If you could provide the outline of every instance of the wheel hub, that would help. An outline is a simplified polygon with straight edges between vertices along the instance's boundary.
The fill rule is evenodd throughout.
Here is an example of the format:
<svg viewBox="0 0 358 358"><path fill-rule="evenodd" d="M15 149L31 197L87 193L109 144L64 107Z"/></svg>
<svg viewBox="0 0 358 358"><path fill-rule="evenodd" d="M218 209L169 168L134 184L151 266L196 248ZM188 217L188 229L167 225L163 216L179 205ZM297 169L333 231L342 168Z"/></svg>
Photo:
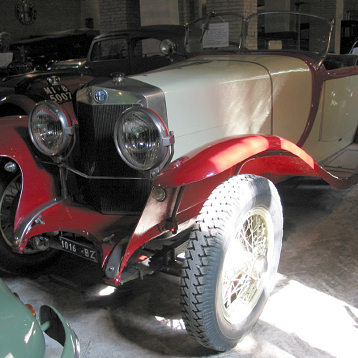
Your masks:
<svg viewBox="0 0 358 358"><path fill-rule="evenodd" d="M254 208L248 212L246 219L238 229L236 233L231 240L224 260L221 281L221 290L222 308L226 319L233 323L243 320L250 313L257 303L264 289L266 274L269 267L269 263L273 242L273 227L271 218L267 210L263 208Z"/></svg>

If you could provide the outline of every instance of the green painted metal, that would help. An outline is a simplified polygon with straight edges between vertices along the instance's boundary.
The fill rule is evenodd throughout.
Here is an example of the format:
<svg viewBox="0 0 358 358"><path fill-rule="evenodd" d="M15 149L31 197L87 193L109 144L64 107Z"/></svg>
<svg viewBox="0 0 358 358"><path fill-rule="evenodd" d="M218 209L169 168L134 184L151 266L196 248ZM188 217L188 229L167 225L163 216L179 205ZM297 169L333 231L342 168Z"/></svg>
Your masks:
<svg viewBox="0 0 358 358"><path fill-rule="evenodd" d="M31 357L42 358L45 356L45 350L46 346L45 342L44 333L48 335L61 344L64 347L60 358L79 358L79 342L75 333L59 312L53 307L44 305L40 309L40 316L41 326L24 303L19 300L9 289L0 277L0 358L27 358ZM46 312L50 314L42 314Z"/></svg>
<svg viewBox="0 0 358 358"><path fill-rule="evenodd" d="M28 356L39 358L44 357L45 353L45 342L42 330L39 324L28 308L12 293L0 278L0 358L11 357L21 358L30 357Z"/></svg>

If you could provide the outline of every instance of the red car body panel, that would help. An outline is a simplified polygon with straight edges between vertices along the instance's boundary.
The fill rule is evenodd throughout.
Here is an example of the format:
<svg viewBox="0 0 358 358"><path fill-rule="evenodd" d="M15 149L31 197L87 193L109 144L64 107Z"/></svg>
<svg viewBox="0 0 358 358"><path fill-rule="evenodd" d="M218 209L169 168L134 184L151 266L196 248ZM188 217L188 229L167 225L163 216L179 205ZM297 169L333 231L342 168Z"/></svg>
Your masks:
<svg viewBox="0 0 358 358"><path fill-rule="evenodd" d="M36 102L27 96L26 95L18 94L10 94L8 95L2 99L1 104L2 105L10 104L13 105L17 106L22 109L25 113L30 113L33 107L35 106Z"/></svg>
<svg viewBox="0 0 358 358"><path fill-rule="evenodd" d="M26 142L24 138L29 137L27 131L27 116L14 117L8 117L0 118L0 131L2 134L2 139L0 143L0 157L6 157L10 158L18 164L21 170L23 180L23 184L15 219L14 226L15 230L28 214L44 203L52 200L57 197L55 182L53 177L43 168L36 162L29 149L31 142ZM36 186L31 184L36 182Z"/></svg>
<svg viewBox="0 0 358 358"><path fill-rule="evenodd" d="M335 187L342 188L352 185L357 179L353 177L349 179L336 177L332 175L316 163L314 159L301 148L289 141L276 136L267 136L255 135L221 140L207 147L196 150L192 152L187 156L174 161L167 169L155 179L160 183L166 185L174 185L179 186L202 180L220 173L238 165L236 173L251 173L271 178L275 182L279 181L279 176L295 175L318 176L322 178ZM276 175L277 179L273 179Z"/></svg>
<svg viewBox="0 0 358 358"><path fill-rule="evenodd" d="M0 130L3 135L0 145L0 156L10 158L18 164L21 169L23 180L23 186L15 219L15 232L25 230L23 239L19 248L20 253L26 246L28 238L39 234L58 230L72 232L88 239L101 247L103 267L114 245L103 240L114 233L125 232L129 227L131 236L122 260L119 273L112 283L118 286L121 274L129 260L137 250L149 241L169 231L176 232L177 226L196 216L212 190L220 183L234 174L249 173L260 175L276 181L285 176L297 175L316 176L321 177L335 187L343 188L351 185L357 181L357 177L339 178L324 170L300 147L280 137L259 135L238 137L221 140L203 148L198 149L185 156L174 161L159 175L154 180L153 185L160 186L166 189L168 197L164 202L159 202L150 196L140 217L120 215L105 215L74 203L70 199L62 200L55 179L32 155L28 146L32 146L27 134L27 117L9 117L0 119ZM20 228L22 222L29 223L28 227ZM41 215L42 224L34 222ZM43 203L51 203L47 208Z"/></svg>

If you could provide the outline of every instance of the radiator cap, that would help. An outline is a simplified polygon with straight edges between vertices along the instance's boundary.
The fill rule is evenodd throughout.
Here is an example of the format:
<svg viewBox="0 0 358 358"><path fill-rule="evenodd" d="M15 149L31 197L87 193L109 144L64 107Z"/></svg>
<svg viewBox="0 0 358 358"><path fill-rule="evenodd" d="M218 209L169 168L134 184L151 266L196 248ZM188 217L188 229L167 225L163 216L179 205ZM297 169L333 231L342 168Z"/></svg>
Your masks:
<svg viewBox="0 0 358 358"><path fill-rule="evenodd" d="M112 78L112 80L113 82L118 84L122 82L125 78L125 74L121 72L116 72L111 74Z"/></svg>

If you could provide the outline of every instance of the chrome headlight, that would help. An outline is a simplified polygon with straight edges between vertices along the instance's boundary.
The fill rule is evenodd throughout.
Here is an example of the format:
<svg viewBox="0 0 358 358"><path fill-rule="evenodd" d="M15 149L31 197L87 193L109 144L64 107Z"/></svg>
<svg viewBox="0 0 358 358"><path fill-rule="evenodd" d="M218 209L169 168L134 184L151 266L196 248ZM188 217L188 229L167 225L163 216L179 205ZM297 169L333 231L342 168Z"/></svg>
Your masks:
<svg viewBox="0 0 358 358"><path fill-rule="evenodd" d="M114 135L115 144L118 152L126 164L135 169L145 171L153 169L165 164L169 160L174 139L169 132L161 118L155 113L148 108L134 107L124 112L117 121L115 126Z"/></svg>
<svg viewBox="0 0 358 358"><path fill-rule="evenodd" d="M58 104L48 101L44 101L37 104L32 111L29 118L29 131L31 139L37 149L42 153L48 156L56 156L62 154L69 146L74 136L74 129L71 121L64 111L61 108Z"/></svg>

